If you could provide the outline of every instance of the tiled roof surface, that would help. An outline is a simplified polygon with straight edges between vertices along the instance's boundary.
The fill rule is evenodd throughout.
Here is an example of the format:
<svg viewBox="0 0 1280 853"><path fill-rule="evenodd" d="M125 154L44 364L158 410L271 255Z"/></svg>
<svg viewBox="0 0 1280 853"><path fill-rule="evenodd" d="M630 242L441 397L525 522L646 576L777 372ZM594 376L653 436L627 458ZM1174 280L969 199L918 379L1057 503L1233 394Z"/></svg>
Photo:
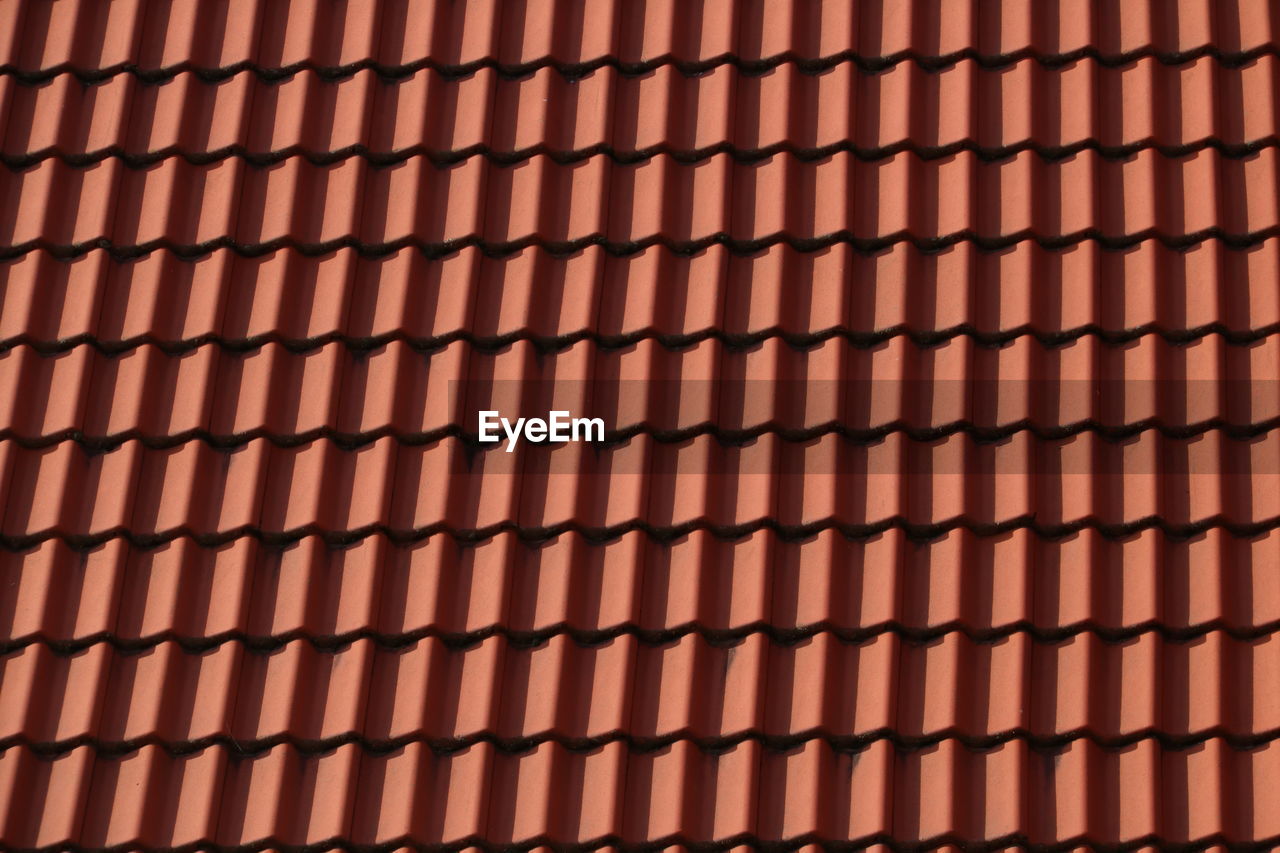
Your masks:
<svg viewBox="0 0 1280 853"><path fill-rule="evenodd" d="M0 14L0 850L417 850L794 849L807 845L890 849L1271 849L1280 836L1280 118L1280 5L1264 0L698 0L288 0L9 0ZM554 405L605 417L605 444L479 448L477 408L544 412Z"/></svg>

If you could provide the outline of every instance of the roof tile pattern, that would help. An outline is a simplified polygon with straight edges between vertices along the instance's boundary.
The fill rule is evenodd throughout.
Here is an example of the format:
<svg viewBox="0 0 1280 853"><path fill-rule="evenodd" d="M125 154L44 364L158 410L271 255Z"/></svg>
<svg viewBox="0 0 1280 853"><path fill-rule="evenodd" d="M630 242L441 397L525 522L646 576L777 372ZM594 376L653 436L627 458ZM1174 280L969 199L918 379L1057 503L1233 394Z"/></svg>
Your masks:
<svg viewBox="0 0 1280 853"><path fill-rule="evenodd" d="M259 169L236 157L197 166L175 157L138 170L115 158L84 168L50 158L22 171L4 171L0 191L10 201L0 223L7 258L40 248L60 257L75 257L98 245L120 260L165 248L181 257L198 257L220 247L253 256L288 247L310 256L348 247L374 257L412 246L433 258L467 245L500 255L531 246L561 254L597 244L610 254L626 254L655 245L686 253L720 243L738 254L781 244L803 251L845 243L865 252L905 242L925 251L967 241L987 250L1031 241L1046 249L1066 249L1088 239L1117 250L1151 239L1175 249L1217 238L1229 246L1249 247L1280 234L1280 209L1273 195L1248 191L1280 181L1275 147L1236 160L1211 148L1172 159L1149 148L1115 161L1089 148L1065 160L1048 162L1028 150L994 162L967 151L929 161L907 151L868 161L841 150L816 162L781 153L750 164L720 153L690 164L660 153L635 164L618 163L603 155L564 165L541 153L510 167L478 156L441 168L423 156L379 168L356 156L320 167L299 156Z"/></svg>
<svg viewBox="0 0 1280 853"><path fill-rule="evenodd" d="M1120 66L1088 57L1067 65L1048 65L1030 58L991 68L967 57L936 71L905 60L871 76L847 61L815 75L790 61L763 75L721 64L699 76L688 76L669 63L639 77L609 65L580 78L549 67L515 78L488 67L462 77L428 67L403 77L387 77L370 68L331 78L309 68L278 81L244 70L214 82L185 70L161 87L122 73L88 90L70 74L55 76L45 86L24 86L12 76L3 79L3 158L14 166L55 158L80 165L118 157L139 166L177 158L202 164L239 156L261 166L298 156L325 165L356 155L379 166L425 156L438 163L456 163L477 155L502 164L542 155L577 163L601 153L626 164L663 153L681 160L705 160L720 152L750 163L783 151L809 161L846 151L868 160L905 150L932 159L969 149L987 160L1028 149L1057 160L1086 149L1116 155L1150 148L1173 155L1211 148L1233 153L1276 145L1275 56L1264 54L1245 65L1226 65L1210 55L1175 66L1148 56ZM1213 108L1217 98L1258 93L1248 112L1221 113Z"/></svg>
<svg viewBox="0 0 1280 853"><path fill-rule="evenodd" d="M1262 0L1058 0L649 2L378 0L200 3L182 0L15 0L0 9L0 850L455 850L856 849L1270 849L1280 842L1280 693L1280 204L1276 99L1278 8ZM482 448L473 414L484 407L536 415L557 407L604 417L604 443Z"/></svg>

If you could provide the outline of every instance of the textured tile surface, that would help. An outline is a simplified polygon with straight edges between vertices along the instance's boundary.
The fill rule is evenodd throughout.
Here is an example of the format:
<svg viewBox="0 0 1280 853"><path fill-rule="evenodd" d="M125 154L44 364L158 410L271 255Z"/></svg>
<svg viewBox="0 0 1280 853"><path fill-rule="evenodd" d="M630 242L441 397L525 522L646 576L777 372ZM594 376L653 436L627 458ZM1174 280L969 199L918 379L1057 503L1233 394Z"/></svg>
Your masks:
<svg viewBox="0 0 1280 853"><path fill-rule="evenodd" d="M71 850L724 850L1269 849L1280 843L1280 572L1280 181L1275 3L1258 0L956 1L233 0L16 0L0 4L0 850ZM606 419L604 444L481 449L476 411L534 414L560 407Z"/></svg>

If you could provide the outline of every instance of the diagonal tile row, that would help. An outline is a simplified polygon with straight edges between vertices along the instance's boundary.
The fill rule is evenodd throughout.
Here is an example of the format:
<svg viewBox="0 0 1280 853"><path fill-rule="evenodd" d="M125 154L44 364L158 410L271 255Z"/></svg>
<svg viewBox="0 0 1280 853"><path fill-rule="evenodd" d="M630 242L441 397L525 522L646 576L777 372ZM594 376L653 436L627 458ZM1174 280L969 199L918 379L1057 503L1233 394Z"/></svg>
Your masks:
<svg viewBox="0 0 1280 853"><path fill-rule="evenodd" d="M1013 845L1104 845L1244 843L1248 849L1280 836L1280 816L1269 806L1280 765L1280 745L1239 752L1214 739L1190 749L1165 749L1150 739L1116 751L1080 739L1059 750L1039 751L1018 740L979 752L949 740L924 750L900 751L884 740L859 751L836 750L818 740L781 752L751 740L710 754L685 740L655 752L633 752L617 742L583 754L549 743L522 754L505 753L486 743L443 755L420 743L380 755L349 745L313 757L284 745L252 758L218 746L176 758L153 746L124 757L104 756L85 746L51 760L17 747L0 754L0 803L7 818L0 830L16 847L165 849L186 845L388 845L554 845L620 846L624 850L697 841L714 850L772 842L924 842L929 849L951 843L988 849Z"/></svg>
<svg viewBox="0 0 1280 853"><path fill-rule="evenodd" d="M249 70L214 83L188 71L159 86L123 74L87 88L72 75L61 75L38 87L0 76L0 161L20 167L51 156L82 165L122 154L130 165L146 165L172 156L197 161L244 155L260 166L298 153L319 163L361 154L378 163L425 155L438 162L452 162L482 153L501 162L547 152L557 159L585 160L603 151L625 161L666 152L687 159L729 150L741 159L760 159L784 149L814 160L845 149L870 158L906 149L934 157L972 148L986 157L1006 156L1028 146L1053 157L1092 147L1114 157L1153 145L1170 154L1212 145L1239 156L1276 141L1277 58L1268 55L1239 68L1208 57L1175 67L1150 58L1110 68L1091 60L1047 68L1031 59L993 70L967 59L935 74L908 62L872 76L847 63L815 76L787 63L763 75L747 75L727 65L693 78L667 65L638 78L607 67L572 80L547 67L526 78L507 78L488 68L459 80L426 68L402 80L385 80L369 69L335 81L307 70L282 82L266 82Z"/></svg>
<svg viewBox="0 0 1280 853"><path fill-rule="evenodd" d="M132 169L115 159L82 169L49 159L23 172L0 170L0 196L10 199L0 215L0 254L11 256L43 247L78 256L104 240L118 253L134 255L169 246L197 256L221 246L256 255L286 245L317 255L348 245L376 255L413 245L438 256L468 244L507 254L532 243L563 252L601 242L613 253L630 254L655 243L690 251L722 241L739 254L782 242L807 250L850 241L866 252L905 240L926 247L971 240L992 249L1032 240L1056 247L1095 238L1118 248L1153 239L1178 247L1218 237L1232 244L1254 245L1280 229L1278 149L1268 148L1241 160L1210 150L1172 159L1146 149L1121 162L1087 149L1063 161L1047 162L1029 151L991 163L966 150L944 160L923 160L910 152L868 162L843 152L813 163L783 153L756 163L742 163L723 153L691 165L661 154L639 164L622 164L602 155L568 166L541 155L508 167L478 157L444 168L420 156L382 168L357 158L319 167L298 156L266 168L232 159L199 166L174 158L145 169Z"/></svg>
<svg viewBox="0 0 1280 853"><path fill-rule="evenodd" d="M441 536L404 546L375 535L343 548L330 548L314 536L279 550L245 538L211 550L184 538L155 549L137 549L118 539L84 552L53 539L28 552L0 552L0 616L6 653L41 642L64 653L87 650L104 641L121 650L141 650L170 640L198 653L238 637L254 650L270 650L299 637L326 649L366 636L391 649L431 636L464 646L498 634L524 645L564 634L589 645L629 634L654 645L695 634L725 644L758 632L784 643L825 631L857 643L890 631L906 640L933 641L954 630L974 639L996 639L1027 631L1037 642L1058 643L1091 631L1110 642L1155 641L1146 634L1193 645L1213 630L1244 642L1265 639L1280 627L1280 578L1272 569L1280 555L1280 531L1242 539L1215 528L1190 539L1171 539L1150 530L1114 541L1089 530L1054 541L1021 529L990 538L957 529L927 542L912 542L898 529L864 539L849 539L830 530L791 542L767 530L729 541L700 530L665 544L634 531L602 544L569 533L535 544L508 532L472 545Z"/></svg>
<svg viewBox="0 0 1280 853"><path fill-rule="evenodd" d="M495 347L523 337L557 348L589 336L611 347L653 336L674 347L713 337L740 345L779 335L800 346L837 335L864 346L903 333L924 344L967 333L989 343L1033 334L1052 344L1093 333L1120 342L1153 332L1178 341L1219 331L1233 341L1250 342L1280 329L1280 240L1269 239L1246 251L1231 250L1214 240L1177 252L1151 240L1117 253L1090 241L1056 252L1025 242L999 252L984 252L966 242L929 254L902 243L870 256L843 244L808 254L781 245L744 257L717 245L693 256L676 255L659 246L618 258L595 246L561 258L533 248L496 259L470 247L434 261L409 248L378 258L361 258L350 248L311 258L286 249L249 259L223 249L191 262L161 251L123 263L96 249L71 262L37 251L0 263L0 347L26 341L46 352L63 352L87 341L112 353L148 341L184 353L212 339L242 350L272 339L307 351L335 338L364 351L398 339L429 350L460 338Z"/></svg>
<svg viewBox="0 0 1280 853"><path fill-rule="evenodd" d="M400 340L358 352L336 341L299 354L275 342L242 352L207 344L176 356L148 343L114 356L85 345L51 356L23 344L0 354L0 435L32 448L71 439L107 449L134 438L153 448L176 446L196 436L226 447L264 436L279 444L298 444L323 435L362 445L387 435L417 445L451 434L475 438L482 409L501 412L504 417L545 417L553 409L601 419L607 442L646 432L667 443L705 433L736 443L772 431L793 442L831 432L864 442L898 430L923 441L957 431L988 439L1026 430L1047 439L1095 429L1118 439L1153 428L1173 438L1221 428L1234 437L1259 436L1280 424L1280 335L1268 336L1245 348L1208 335L1189 344L1171 344L1152 334L1118 346L1088 335L1052 349L1027 336L993 349L962 335L926 350L900 336L868 349L832 337L801 351L774 337L742 350L713 339L675 350L649 338L623 348L604 348L585 340L549 355L525 340L493 353L459 340L427 355Z"/></svg>
<svg viewBox="0 0 1280 853"><path fill-rule="evenodd" d="M87 742L107 752L127 752L150 742L184 754L214 743L252 753L285 741L314 752L351 740L380 750L419 740L445 750L484 740L516 752L548 739L585 750L616 739L646 749L689 738L709 748L756 738L782 748L815 738L848 747L884 737L911 749L956 737L977 748L1021 737L1046 748L1084 737L1109 746L1148 738L1179 746L1222 735L1238 748L1265 745L1280 737L1280 692L1272 687L1280 667L1280 633L1242 641L1215 630L1189 641L1171 641L1149 632L1115 644L1088 633L1045 644L1020 631L994 642L974 641L955 631L923 643L886 632L854 645L824 632L781 646L759 633L715 645L694 633L656 646L627 634L585 648L563 634L529 648L497 636L460 648L432 636L391 649L364 638L330 651L299 638L269 651L251 650L234 640L197 653L168 641L141 651L121 652L102 642L68 655L34 643L0 657L0 749L19 743L57 754Z"/></svg>
<svg viewBox="0 0 1280 853"><path fill-rule="evenodd" d="M165 69L223 70L248 64L268 69L378 67L391 71L425 65L462 71L493 65L518 75L550 63L573 69L611 63L635 73L672 61L691 74L730 61L752 68L769 67L789 58L820 68L855 58L865 67L880 67L911 55L930 67L949 64L958 55L977 55L997 62L1011 54L1073 58L1086 52L1119 64L1137 54L1155 54L1170 62L1209 51L1235 57L1267 49L1276 32L1275 11L1265 0L1141 0L1124 12L1101 0L1071 0L1045 5L1029 0L1000 0L992 10L979 0L947 3L872 1L855 5L837 0L814 3L778 0L737 3L726 0L585 3L581 0L526 0L456 4L440 0L364 0L347 4L344 13L332 14L320 0L292 0L288 3L242 0L214 6L165 0L129 0L102 7L90 0L53 4L24 0L4 6L0 66L40 80L71 68L88 80L127 67L151 79L166 79Z"/></svg>
<svg viewBox="0 0 1280 853"><path fill-rule="evenodd" d="M830 434L805 442L789 442L769 432L741 446L726 446L710 435L668 444L643 433L618 446L525 444L482 450L457 438L410 446L385 437L353 451L324 439L289 448L256 438L228 452L196 440L162 450L131 441L99 454L70 441L30 450L12 441L0 442L0 487L7 496L1 536L6 547L26 548L54 536L85 546L123 535L138 544L155 544L188 534L211 546L251 534L279 543L317 532L336 545L380 530L399 539L417 539L442 531L465 538L486 537L508 528L542 540L568 529L607 539L636 528L665 539L698 528L733 538L766 527L795 538L829 527L861 535L895 526L925 537L959 526L987 534L1025 526L1043 535L1059 536L1090 526L1113 538L1151 527L1181 536L1222 525L1236 535L1254 535L1280 524L1280 429L1244 442L1213 430L1191 439L1171 439L1150 431L1120 443L1086 432L1064 439L1039 439L1023 432L990 444L957 433L932 442L914 441L897 432L868 445Z"/></svg>

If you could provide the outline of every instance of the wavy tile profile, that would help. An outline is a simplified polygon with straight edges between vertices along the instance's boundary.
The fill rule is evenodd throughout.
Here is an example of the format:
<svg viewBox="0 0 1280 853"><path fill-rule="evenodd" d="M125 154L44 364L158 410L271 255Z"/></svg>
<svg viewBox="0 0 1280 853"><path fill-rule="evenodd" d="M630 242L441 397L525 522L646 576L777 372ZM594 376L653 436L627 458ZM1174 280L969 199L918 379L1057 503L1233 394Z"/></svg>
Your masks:
<svg viewBox="0 0 1280 853"><path fill-rule="evenodd" d="M1277 8L1270 0L879 0L510 0L229 0L11 0L0 7L0 852L292 853L761 851L1264 851L1280 845L1280 694L1280 227ZM481 444L478 412L540 417L555 409L604 421L598 442Z"/></svg>
<svg viewBox="0 0 1280 853"><path fill-rule="evenodd" d="M362 258L350 249L312 258L286 249L250 259L222 249L192 262L163 251L125 262L97 249L70 263L38 251L1 263L0 347L26 346L54 356L86 344L113 356L149 343L178 356L210 343L235 352L252 351L269 342L305 354L334 341L362 353L399 341L427 354L460 340L494 351L523 340L554 352L586 339L617 350L651 338L671 349L716 339L741 350L775 337L802 348L837 337L860 347L876 347L899 336L928 347L963 336L985 345L1005 344L1027 335L1053 347L1091 336L1121 345L1154 334L1176 344L1216 335L1233 344L1252 344L1280 331L1280 298L1269 284L1280 276L1279 241L1272 239L1241 253L1212 240L1179 252L1151 241L1117 253L1088 242L1063 250L1045 250L1026 242L997 253L982 252L966 242L929 254L902 243L876 255L864 255L843 244L812 254L780 246L742 257L716 245L695 256L679 256L658 247L618 258L592 246L566 258L530 248L505 258L489 258L472 247L433 261L408 248L382 258Z"/></svg>
<svg viewBox="0 0 1280 853"><path fill-rule="evenodd" d="M1116 753L1081 741L1062 751L1041 753L1018 741L978 752L951 741L927 751L901 753L884 741L857 752L837 751L817 741L782 753L749 741L711 756L684 741L657 753L637 754L616 743L583 755L549 743L522 755L506 755L485 743L445 756L417 744L384 756L368 755L352 744L312 759L283 744L260 756L242 759L219 747L175 758L152 746L124 758L98 755L86 746L50 762L18 747L0 757L0 786L13 790L17 778L31 778L41 788L81 789L90 805L76 834L90 845L160 849L200 843L233 847L274 843L311 849L362 848L426 837L458 849L483 838L495 846L548 844L598 849L610 844L633 850L703 839L715 850L777 838L794 846L817 842L872 843L890 838L903 847L973 844L983 849L1012 844L1052 845L1061 838L1082 846L1209 843L1274 838L1279 828L1266 804L1278 754L1274 747L1238 753L1216 740L1190 750L1167 749L1149 741ZM70 836L68 815L28 829L17 814L5 833L26 847L57 846ZM1132 805L1121 820L1098 823L1091 817L1109 801L1094 785L1099 778L1130 793ZM151 819L143 805L157 802L174 805ZM1230 788L1219 783L1219 768L1230 770ZM129 811L108 811L110 803L129 804Z"/></svg>
<svg viewBox="0 0 1280 853"><path fill-rule="evenodd" d="M789 61L759 76L725 64L695 77L667 64L639 77L610 66L570 79L550 68L512 79L488 67L461 78L429 68L391 79L367 69L336 79L309 69L278 82L244 70L212 83L187 70L158 85L125 73L88 88L68 73L37 87L0 77L0 163L21 170L50 159L85 168L111 159L141 170L174 158L201 165L235 158L264 168L298 157L318 166L356 159L384 168L423 157L442 167L477 158L512 166L543 156L566 165L602 157L623 165L662 156L696 164L726 154L735 161L755 164L780 153L813 162L844 152L869 161L908 152L929 160L966 152L995 161L1031 151L1048 160L1062 160L1090 150L1112 160L1151 150L1172 158L1210 149L1238 159L1277 145L1274 99L1275 57L1267 54L1242 67L1208 56L1173 67L1150 57L1117 67L1092 59L1048 68L1030 58L997 69L968 58L935 73L907 61L871 75L849 61L816 75ZM1213 109L1245 90L1257 93L1259 109L1238 113Z"/></svg>
<svg viewBox="0 0 1280 853"><path fill-rule="evenodd" d="M200 653L235 640L252 649L273 650L298 638L329 650L366 637L386 648L400 648L431 636L462 647L501 635L518 645L537 644L564 633L583 645L596 645L627 634L660 645L694 633L715 644L761 633L780 643L794 643L821 632L857 643L887 632L925 643L955 632L978 641L1028 633L1038 642L1054 643L1090 632L1109 642L1125 642L1151 633L1171 642L1192 642L1215 630L1239 640L1258 640L1280 627L1280 587L1271 573L1280 533L1241 539L1215 527L1188 539L1168 538L1154 530L1114 540L1087 529L1063 539L1044 539L1022 528L993 538L958 529L926 542L911 542L899 529L856 540L829 530L792 541L766 530L728 541L701 530L663 544L635 531L601 544L570 533L542 542L529 542L508 531L471 546L440 535L405 545L374 535L337 550L310 536L280 550L246 537L212 550L184 537L158 548L136 548L117 538L85 552L52 538L31 551L2 554L3 583L18 594L0 601L8 652L40 642L60 653L77 653L103 641L123 651L146 650L168 641Z"/></svg>
<svg viewBox="0 0 1280 853"><path fill-rule="evenodd" d="M1029 55L1053 66L1089 56L1120 66L1147 55L1177 65L1208 54L1243 63L1267 51L1276 28L1266 0L1243 0L1224 6L1205 0L1142 0L1135 11L1122 16L1113 5L1095 0L1075 0L1044 6L1024 0L1004 0L996 13L984 15L980 2L905 5L881 0L855 6L834 1L810 10L804 3L710 0L686 9L672 0L640 5L609 3L598 9L579 0L531 0L510 5L488 1L462 6L437 0L367 0L347 6L345 14L325 15L315 0L281 9L260 0L240 0L226 7L160 4L156 15L148 16L148 0L134 0L95 11L87 1L52 7L30 0L9 6L7 31L14 34L0 53L0 65L22 81L39 83L68 73L87 83L130 72L149 82L162 82L187 69L215 80L249 67L272 79L310 68L343 75L369 67L391 76L429 67L464 75L489 67L517 77L547 66L573 73L611 65L639 75L668 64L694 75L728 63L760 71L794 60L815 71L852 60L872 72L909 60L934 69L977 56L998 67Z"/></svg>
<svg viewBox="0 0 1280 853"><path fill-rule="evenodd" d="M1238 440L1261 437L1280 427L1280 336L1267 337L1245 348L1212 336L1174 345L1153 334L1119 346L1090 335L1051 349L1026 336L992 349L961 335L927 350L899 336L867 349L835 336L800 350L772 337L742 350L710 338L678 350L648 338L618 349L581 341L552 354L522 340L494 353L460 340L426 354L399 339L364 351L332 341L300 354L272 341L241 353L207 343L173 355L150 343L111 356L85 344L53 358L24 343L0 355L0 397L14 402L0 411L0 436L30 450L72 441L88 449L112 451L136 440L151 449L177 448L195 439L230 451L260 439L288 448L325 438L356 449L389 437L404 445L428 445L448 437L477 442L481 410L533 417L558 409L601 419L603 444L613 447L638 436L673 445L704 435L733 446L776 435L790 444L835 435L866 444L898 432L918 442L960 434L996 441L1024 433L1047 440L1091 432L1119 442L1153 431L1174 439L1216 432ZM148 402L157 394L172 401L166 407Z"/></svg>
<svg viewBox="0 0 1280 853"><path fill-rule="evenodd" d="M654 245L689 253L721 244L735 254L749 254L778 244L809 252L844 243L869 253L903 242L924 250L969 242L993 251L1028 242L1055 249L1093 241L1118 251L1152 240L1179 249L1213 240L1234 248L1252 248L1280 232L1280 211L1271 195L1248 194L1248 188L1277 186L1276 149L1266 149L1239 161L1208 150L1172 160L1146 150L1120 162L1085 151L1067 161L1046 163L1029 152L991 163L965 151L945 160L922 160L909 153L869 162L841 153L816 163L782 154L752 165L719 154L699 164L682 163L664 155L632 166L600 157L568 166L539 155L512 169L476 158L443 170L421 157L381 169L357 159L316 167L300 156L263 170L233 159L201 166L170 159L148 170L132 170L115 161L87 171L51 160L19 173L0 169L0 191L15 201L0 221L0 256L10 258L43 248L58 256L78 257L99 246L121 259L165 249L194 258L224 248L253 258L286 247L317 256L346 247L377 258L410 246L436 258L470 245L503 257L533 245L563 255L597 244L611 254L632 255Z"/></svg>
<svg viewBox="0 0 1280 853"><path fill-rule="evenodd" d="M249 535L280 545L314 533L337 545L380 532L404 541L446 532L463 540L485 539L508 529L540 541L570 530L607 540L634 529L667 541L701 528L730 539L765 528L796 539L828 527L859 536L899 527L920 538L958 527L991 534L1025 526L1045 536L1064 536L1088 527L1118 538L1149 527L1182 536L1221 526L1240 535L1254 535L1280 525L1280 430L1239 442L1214 431L1192 439L1166 439L1150 431L1120 445L1085 432L1067 439L1040 440L1023 433L991 445L959 435L918 443L897 433L867 446L829 435L807 443L790 443L770 434L742 447L727 447L707 436L669 445L643 435L606 450L583 444L525 445L510 454L500 447L479 452L452 437L419 447L382 439L353 452L326 440L285 448L258 438L229 453L196 441L160 451L133 441L105 454L93 454L71 441L32 451L10 441L0 444L8 501L0 533L10 548L26 548L53 537L88 547L116 537L151 547L188 535L214 546ZM325 499L331 489L346 497Z"/></svg>
<svg viewBox="0 0 1280 853"><path fill-rule="evenodd" d="M751 740L782 750L814 740L847 749L886 739L905 749L921 749L955 738L976 749L1021 739L1043 749L1085 740L1116 748L1152 738L1167 746L1186 746L1221 737L1238 749L1266 745L1280 737L1280 711L1267 690L1228 705L1211 701L1220 684L1262 681L1280 662L1280 642L1275 634L1239 641L1215 630L1189 643L1146 633L1125 644L1111 644L1090 632L1048 644L1018 633L992 644L953 631L921 644L888 631L856 644L823 632L783 646L758 633L715 645L693 633L659 645L627 634L587 647L561 634L529 648L496 636L459 648L431 636L401 647L382 647L365 638L331 651L299 639L260 651L233 640L197 654L168 641L138 653L99 645L68 657L37 643L4 656L6 683L0 694L0 746L22 744L44 754L64 754L85 743L100 753L126 754L152 744L174 754L191 754L214 744L256 754L284 742L310 754L353 742L368 751L386 753L415 742L449 753L482 741L517 754L548 741L582 753L618 741L641 753L658 751L684 740L710 750ZM1055 683L1039 683L1032 675L1045 670L1063 673Z"/></svg>

